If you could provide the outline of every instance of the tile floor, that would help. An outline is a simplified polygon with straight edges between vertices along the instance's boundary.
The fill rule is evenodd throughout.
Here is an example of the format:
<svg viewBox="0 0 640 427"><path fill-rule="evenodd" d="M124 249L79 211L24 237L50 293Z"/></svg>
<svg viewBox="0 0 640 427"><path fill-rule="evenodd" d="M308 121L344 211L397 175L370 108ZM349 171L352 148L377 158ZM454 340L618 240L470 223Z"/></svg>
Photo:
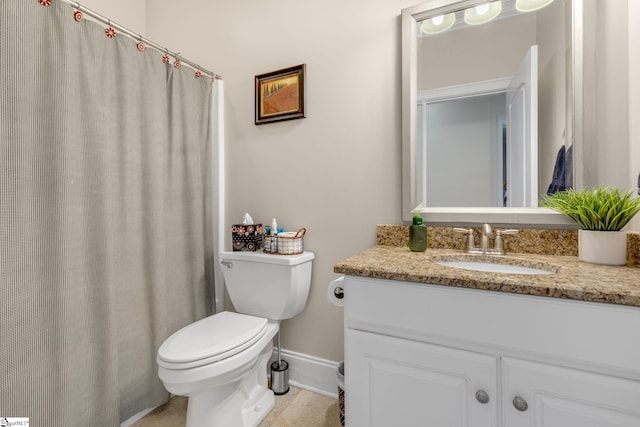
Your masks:
<svg viewBox="0 0 640 427"><path fill-rule="evenodd" d="M295 387L290 387L290 391L286 395L276 396L275 407L258 427L340 427L338 400ZM131 426L133 427L185 427L187 399L176 395L167 403L159 407Z"/></svg>

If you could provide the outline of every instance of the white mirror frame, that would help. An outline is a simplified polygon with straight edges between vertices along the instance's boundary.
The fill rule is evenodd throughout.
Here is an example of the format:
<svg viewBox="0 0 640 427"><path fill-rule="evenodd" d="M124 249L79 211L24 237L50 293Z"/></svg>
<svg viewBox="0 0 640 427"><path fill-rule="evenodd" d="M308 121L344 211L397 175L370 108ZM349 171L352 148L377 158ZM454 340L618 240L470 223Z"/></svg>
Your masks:
<svg viewBox="0 0 640 427"><path fill-rule="evenodd" d="M461 207L440 208L436 207L423 207L423 201L418 200L416 176L416 121L417 87L417 22L435 14L472 7L487 0L428 0L423 3L402 10L402 220L410 221L414 210L419 208L426 223L432 225L471 225L487 223L504 226L538 228L578 228L574 221L550 209L538 207L531 208L479 207L475 208ZM572 61L573 83L572 116L574 163L574 184L577 189L582 187L584 174L583 117L583 0L573 0L572 15Z"/></svg>

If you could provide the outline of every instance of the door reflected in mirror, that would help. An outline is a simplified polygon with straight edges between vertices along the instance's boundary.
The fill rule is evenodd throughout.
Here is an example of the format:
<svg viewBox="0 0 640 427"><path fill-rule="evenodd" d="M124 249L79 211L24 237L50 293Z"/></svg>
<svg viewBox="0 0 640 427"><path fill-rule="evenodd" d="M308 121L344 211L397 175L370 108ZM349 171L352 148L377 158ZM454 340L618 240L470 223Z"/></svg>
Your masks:
<svg viewBox="0 0 640 427"><path fill-rule="evenodd" d="M557 168L556 161L559 151L567 151L567 141L571 141L572 89L572 21L571 0L555 0L543 9L528 13L517 12L513 1L502 1L502 11L490 22L479 25L467 25L464 21L464 10L450 10L436 9L431 16L426 12L416 20L416 74L415 165L417 202L432 207L536 207L541 196L547 192ZM441 21L452 25L446 30L433 35L432 26ZM448 14L454 12L456 17L453 25ZM444 15L447 20L432 20ZM564 167L562 174L573 173Z"/></svg>
<svg viewBox="0 0 640 427"><path fill-rule="evenodd" d="M429 102L425 99L420 100L417 109L418 141L417 149L420 154L426 146L425 166L427 206L438 206L445 207L468 206L478 207L507 205L507 162L505 157L506 149L506 92L491 94L481 94L458 99ZM425 120L427 125L423 127Z"/></svg>

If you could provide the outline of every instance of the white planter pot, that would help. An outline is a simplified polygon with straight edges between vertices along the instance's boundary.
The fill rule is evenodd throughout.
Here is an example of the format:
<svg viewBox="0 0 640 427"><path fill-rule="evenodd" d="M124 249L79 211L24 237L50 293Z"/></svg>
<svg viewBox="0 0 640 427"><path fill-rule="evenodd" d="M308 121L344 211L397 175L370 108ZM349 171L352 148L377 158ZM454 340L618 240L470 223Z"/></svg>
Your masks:
<svg viewBox="0 0 640 427"><path fill-rule="evenodd" d="M626 265L627 236L625 231L603 231L579 230L578 239L579 259L586 262L605 265Z"/></svg>

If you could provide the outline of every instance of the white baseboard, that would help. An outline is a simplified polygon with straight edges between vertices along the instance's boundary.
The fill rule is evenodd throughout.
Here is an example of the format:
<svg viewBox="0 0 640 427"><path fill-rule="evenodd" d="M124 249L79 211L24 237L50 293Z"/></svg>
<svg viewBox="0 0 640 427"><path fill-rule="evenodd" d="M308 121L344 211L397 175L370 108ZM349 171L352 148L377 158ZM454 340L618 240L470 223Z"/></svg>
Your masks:
<svg viewBox="0 0 640 427"><path fill-rule="evenodd" d="M337 370L340 363L284 349L281 352L282 359L286 360L289 365L289 384L304 389L337 399ZM277 352L275 348L270 363L277 360Z"/></svg>

